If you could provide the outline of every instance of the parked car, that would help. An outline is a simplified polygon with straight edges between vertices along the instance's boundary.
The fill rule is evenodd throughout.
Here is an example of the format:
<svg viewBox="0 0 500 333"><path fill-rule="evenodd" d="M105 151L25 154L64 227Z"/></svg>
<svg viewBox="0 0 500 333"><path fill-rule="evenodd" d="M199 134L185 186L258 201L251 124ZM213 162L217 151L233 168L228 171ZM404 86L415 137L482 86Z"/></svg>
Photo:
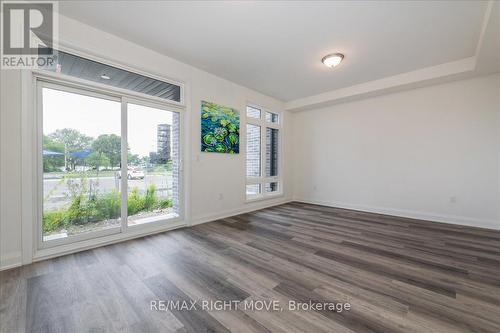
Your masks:
<svg viewBox="0 0 500 333"><path fill-rule="evenodd" d="M129 167L128 166L127 173L127 179L131 180L132 179L143 179L145 178L145 174L143 170L137 168ZM117 174L117 176L120 180L121 178L121 171L118 171Z"/></svg>

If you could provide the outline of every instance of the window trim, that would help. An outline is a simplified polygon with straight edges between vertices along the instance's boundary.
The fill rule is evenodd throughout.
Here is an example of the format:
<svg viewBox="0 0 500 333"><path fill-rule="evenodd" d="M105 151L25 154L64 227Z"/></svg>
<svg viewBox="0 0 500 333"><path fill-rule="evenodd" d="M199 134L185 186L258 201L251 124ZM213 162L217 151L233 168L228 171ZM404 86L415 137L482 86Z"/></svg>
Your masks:
<svg viewBox="0 0 500 333"><path fill-rule="evenodd" d="M246 177L246 161L245 164L245 201L248 202L252 202L269 199L281 196L283 195L283 167L282 169L283 151L283 113L278 111L271 110L253 103L247 102L245 108L245 155L246 153L246 123L260 127L261 142L260 143L260 169L261 173L260 177ZM266 128L278 129L278 176L265 177L266 163ZM257 195L247 195L246 190L246 185L252 185L254 184L260 184L261 193ZM246 116L247 107L255 108L260 110L260 118L255 118ZM265 183L278 182L278 190L274 192L265 193ZM266 121L265 116L266 112L274 113L278 115L278 122L274 123Z"/></svg>

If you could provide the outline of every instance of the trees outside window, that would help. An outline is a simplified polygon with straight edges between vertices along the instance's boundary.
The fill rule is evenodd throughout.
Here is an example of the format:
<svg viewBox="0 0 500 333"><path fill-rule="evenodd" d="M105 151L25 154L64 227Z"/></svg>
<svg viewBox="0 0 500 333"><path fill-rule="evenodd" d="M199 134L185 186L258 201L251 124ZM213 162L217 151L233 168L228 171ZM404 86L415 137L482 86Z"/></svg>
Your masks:
<svg viewBox="0 0 500 333"><path fill-rule="evenodd" d="M128 214L127 225L140 224L159 221L167 216L175 216L177 207L174 200L178 192L178 162L174 165L173 160L179 157L179 116L176 112L127 103L127 134L128 142L122 142L122 130L123 112L119 101L89 96L82 94L54 89L43 88L43 126L42 149L43 171L43 205L42 228L43 240L49 240L120 227L125 210ZM127 148L127 166L122 167L122 152L125 144ZM75 106L68 111L67 105ZM128 196L121 196L125 190Z"/></svg>

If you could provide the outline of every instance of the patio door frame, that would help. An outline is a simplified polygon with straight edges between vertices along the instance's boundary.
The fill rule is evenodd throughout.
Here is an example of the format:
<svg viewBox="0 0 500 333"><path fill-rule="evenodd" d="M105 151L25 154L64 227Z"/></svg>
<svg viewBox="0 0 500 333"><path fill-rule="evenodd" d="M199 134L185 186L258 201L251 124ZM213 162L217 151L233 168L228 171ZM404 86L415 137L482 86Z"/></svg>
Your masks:
<svg viewBox="0 0 500 333"><path fill-rule="evenodd" d="M186 226L185 217L185 192L184 188L186 174L183 169L183 160L186 153L185 148L186 109L182 97L181 102L169 101L147 95L84 80L61 74L32 70L23 73L23 108L22 112L23 132L23 173L22 195L23 199L22 229L23 239L23 264L81 250L180 227ZM127 107L128 103L179 113L179 159L178 182L179 186L178 197L179 206L178 217L165 219L143 224L128 226L128 220L126 202L128 194L128 185L126 177L121 177L121 223L119 227L76 235L61 239L47 241L43 241L42 217L43 213L43 163L42 159L43 115L43 100L42 91L43 87L114 101L121 102L121 174L127 174L128 155L127 150Z"/></svg>

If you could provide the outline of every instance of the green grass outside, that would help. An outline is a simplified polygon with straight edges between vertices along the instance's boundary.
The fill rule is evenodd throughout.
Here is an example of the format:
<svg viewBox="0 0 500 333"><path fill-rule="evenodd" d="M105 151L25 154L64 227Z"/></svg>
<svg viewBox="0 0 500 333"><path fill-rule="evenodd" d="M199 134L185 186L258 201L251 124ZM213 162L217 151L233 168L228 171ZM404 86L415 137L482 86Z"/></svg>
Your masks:
<svg viewBox="0 0 500 333"><path fill-rule="evenodd" d="M121 209L121 197L118 191L114 190L105 194L88 196L86 193L80 192L76 193L72 196L71 201L66 207L60 209L44 212L43 217L43 229L44 233L48 233L62 229L75 224L81 225L104 220L120 218ZM138 188L134 188L128 196L127 208L129 216L144 212L149 212L161 209L172 207L172 199L168 198L158 198L155 185L151 184L143 195L139 192Z"/></svg>

